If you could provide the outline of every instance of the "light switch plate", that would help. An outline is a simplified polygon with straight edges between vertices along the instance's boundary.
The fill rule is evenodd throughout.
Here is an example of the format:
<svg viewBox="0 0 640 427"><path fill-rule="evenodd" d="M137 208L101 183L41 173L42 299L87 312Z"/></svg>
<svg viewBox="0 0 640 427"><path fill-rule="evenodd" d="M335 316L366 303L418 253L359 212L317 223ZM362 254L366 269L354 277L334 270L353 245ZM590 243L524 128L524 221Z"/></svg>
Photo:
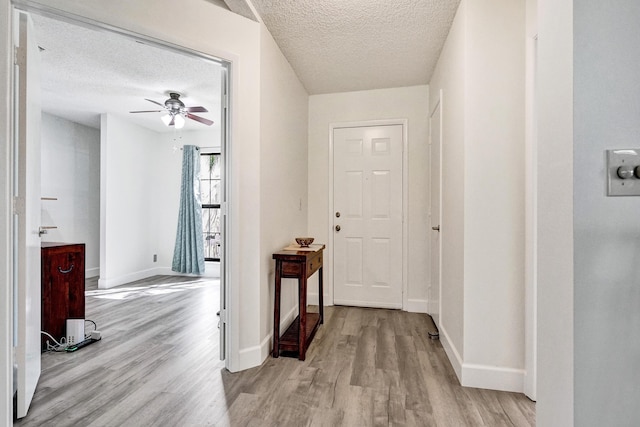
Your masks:
<svg viewBox="0 0 640 427"><path fill-rule="evenodd" d="M640 149L618 149L616 150L607 150L607 158L606 162L607 170L607 196L640 196L640 179L634 176L627 179L623 179L618 176L618 168L625 166L633 168L640 165Z"/></svg>

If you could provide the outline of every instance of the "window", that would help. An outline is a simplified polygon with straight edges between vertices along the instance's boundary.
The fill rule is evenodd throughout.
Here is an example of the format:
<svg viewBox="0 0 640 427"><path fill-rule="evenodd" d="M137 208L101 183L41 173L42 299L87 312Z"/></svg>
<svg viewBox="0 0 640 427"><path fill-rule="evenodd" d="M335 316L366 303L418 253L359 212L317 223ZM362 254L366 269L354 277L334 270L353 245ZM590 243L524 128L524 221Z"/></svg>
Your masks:
<svg viewBox="0 0 640 427"><path fill-rule="evenodd" d="M221 253L221 214L220 209L221 187L221 180L220 153L201 153L200 182L203 223L203 230L205 261L219 261Z"/></svg>

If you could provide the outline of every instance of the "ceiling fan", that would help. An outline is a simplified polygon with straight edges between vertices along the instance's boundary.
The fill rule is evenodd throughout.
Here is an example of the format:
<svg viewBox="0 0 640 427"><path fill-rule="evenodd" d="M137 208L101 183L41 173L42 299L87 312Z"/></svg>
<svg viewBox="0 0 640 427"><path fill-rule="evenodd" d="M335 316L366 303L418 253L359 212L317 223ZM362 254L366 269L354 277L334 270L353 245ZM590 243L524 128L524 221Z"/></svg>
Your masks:
<svg viewBox="0 0 640 427"><path fill-rule="evenodd" d="M132 113L167 112L164 116L161 117L162 121L168 126L174 126L178 129L183 128L186 118L211 126L214 122L208 119L192 114L190 114L196 112L201 113L205 113L209 111L202 106L190 107L186 107L179 98L181 94L174 92L169 93L170 98L166 100L163 104L153 100L145 98L146 100L162 107L164 109L158 110L130 111Z"/></svg>

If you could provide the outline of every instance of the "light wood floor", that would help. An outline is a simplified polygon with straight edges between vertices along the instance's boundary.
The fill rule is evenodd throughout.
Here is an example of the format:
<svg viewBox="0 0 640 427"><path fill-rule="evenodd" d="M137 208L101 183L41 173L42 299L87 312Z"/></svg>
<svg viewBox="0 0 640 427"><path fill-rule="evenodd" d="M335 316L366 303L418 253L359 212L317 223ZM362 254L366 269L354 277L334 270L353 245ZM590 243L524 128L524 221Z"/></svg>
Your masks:
<svg viewBox="0 0 640 427"><path fill-rule="evenodd" d="M219 307L217 282L180 278L158 277L107 291L97 291L94 283L88 283L86 317L97 322L104 340L72 353L45 353L42 359L43 371L29 415L15 425L29 426L313 426L535 426L535 404L523 395L460 387L440 343L427 338L428 317L424 315L388 310L335 307L326 307L325 321L309 349L305 363L291 358L269 358L259 367L231 375L218 359L217 311Z"/></svg>

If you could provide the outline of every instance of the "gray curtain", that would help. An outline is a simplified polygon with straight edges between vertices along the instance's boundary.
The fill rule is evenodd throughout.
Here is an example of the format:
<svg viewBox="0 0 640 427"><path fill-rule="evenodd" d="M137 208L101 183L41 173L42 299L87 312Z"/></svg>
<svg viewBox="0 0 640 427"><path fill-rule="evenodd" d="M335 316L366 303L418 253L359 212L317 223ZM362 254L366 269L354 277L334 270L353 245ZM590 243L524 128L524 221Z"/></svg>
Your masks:
<svg viewBox="0 0 640 427"><path fill-rule="evenodd" d="M200 162L198 148L191 145L184 145L183 150L182 177L180 205L177 232L172 266L172 270L180 273L203 274L205 269L202 214L202 209L200 195Z"/></svg>

